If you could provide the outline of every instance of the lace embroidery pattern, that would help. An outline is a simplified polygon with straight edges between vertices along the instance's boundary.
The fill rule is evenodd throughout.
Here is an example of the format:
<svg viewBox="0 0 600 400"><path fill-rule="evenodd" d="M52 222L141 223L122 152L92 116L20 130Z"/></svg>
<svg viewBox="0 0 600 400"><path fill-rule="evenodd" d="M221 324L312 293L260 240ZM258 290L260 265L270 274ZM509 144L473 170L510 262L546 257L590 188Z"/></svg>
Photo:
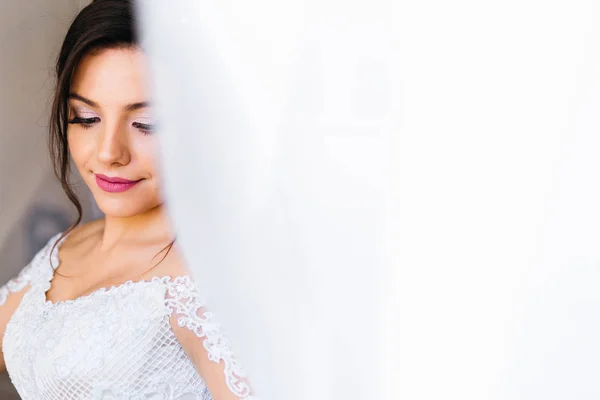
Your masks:
<svg viewBox="0 0 600 400"><path fill-rule="evenodd" d="M49 264L50 254L53 244L60 236L59 233L50 239L47 245L36 254L28 265L22 269L18 275L10 280L0 288L0 306L4 305L10 293L18 292L37 279L43 280L47 278L50 279L52 274L51 268ZM58 264L58 258L55 256L51 258L54 265ZM57 245L57 247L64 241L65 237ZM49 271L45 268L46 264Z"/></svg>
<svg viewBox="0 0 600 400"><path fill-rule="evenodd" d="M120 285L109 291L99 291L89 296L62 303L45 303L41 287L35 287L27 293L8 325L4 341L5 360L12 381L23 399L37 399L60 400L73 398L107 400L212 400L209 391L175 337L164 309L164 287L146 282Z"/></svg>
<svg viewBox="0 0 600 400"><path fill-rule="evenodd" d="M59 266L58 249L64 238L57 245L54 252L50 253L59 233L40 251L20 274L0 289L0 305L5 302L10 293L22 290L30 283L32 287L25 295L7 326L4 341L5 360L12 381L24 400L36 398L42 393L50 400L69 398L75 395L103 399L186 399L209 400L213 398L175 337L170 320L176 321L178 326L189 330L200 339L212 362L224 364L225 381L230 391L241 400L257 400L251 394L245 371L236 359L212 314L206 310L204 302L190 276L168 277L155 277L150 280L130 281L107 288L101 288L87 295L71 300L52 302L46 300L45 293L50 287L54 272L51 265Z"/></svg>
<svg viewBox="0 0 600 400"><path fill-rule="evenodd" d="M0 288L0 305L4 305L6 302L10 293L18 292L26 287L30 283L32 276L32 269L33 265L29 264L20 272L18 276L8 281L5 285Z"/></svg>
<svg viewBox="0 0 600 400"><path fill-rule="evenodd" d="M204 338L203 345L207 351L210 360L216 363L224 362L226 383L232 393L243 400L252 400L251 391L246 379L246 373L242 366L235 358L228 341L220 330L220 324L214 321L213 314L205 310L205 304L198 292L192 280L187 275L173 278L168 277L158 278L166 287L167 291L165 301L168 312L176 316L178 326L186 328L194 332L197 337Z"/></svg>

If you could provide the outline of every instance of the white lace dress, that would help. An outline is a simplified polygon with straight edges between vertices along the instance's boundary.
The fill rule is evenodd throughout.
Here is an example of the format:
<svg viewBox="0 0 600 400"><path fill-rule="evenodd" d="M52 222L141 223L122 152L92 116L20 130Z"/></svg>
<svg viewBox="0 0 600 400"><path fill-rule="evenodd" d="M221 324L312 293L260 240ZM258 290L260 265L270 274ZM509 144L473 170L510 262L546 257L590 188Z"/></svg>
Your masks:
<svg viewBox="0 0 600 400"><path fill-rule="evenodd" d="M101 289L73 300L52 303L45 299L54 273L51 265L58 266L57 247L52 255L51 250L59 235L51 239L22 272L0 289L0 305L4 304L9 294L30 286L6 327L2 349L10 378L22 398L55 400L78 399L129 400L138 399L167 400L205 400L212 399L207 387L175 336L174 327L188 328L203 345L211 361L224 364L224 378L228 388L240 399L251 400L250 391L243 369L238 365L211 314L207 312L190 277L163 277L145 281L129 282L106 289Z"/></svg>

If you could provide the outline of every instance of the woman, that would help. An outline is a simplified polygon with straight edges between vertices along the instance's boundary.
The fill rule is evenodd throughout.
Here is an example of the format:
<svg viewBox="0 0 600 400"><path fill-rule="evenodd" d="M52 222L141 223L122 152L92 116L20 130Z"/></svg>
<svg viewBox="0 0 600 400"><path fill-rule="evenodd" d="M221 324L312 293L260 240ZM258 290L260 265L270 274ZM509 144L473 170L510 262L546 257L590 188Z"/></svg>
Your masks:
<svg viewBox="0 0 600 400"><path fill-rule="evenodd" d="M51 239L22 272L0 289L0 333L3 337L1 367L6 367L14 385L23 399L250 399L250 390L243 371L234 358L210 313L206 311L173 238L161 193L161 178L157 166L157 146L146 83L144 53L140 50L133 23L131 3L124 0L96 0L80 12L72 24L63 43L56 67L57 83L50 124L50 146L56 172L67 195L79 211L79 218L73 227ZM68 181L71 158L105 215L105 219L81 225L81 206Z"/></svg>

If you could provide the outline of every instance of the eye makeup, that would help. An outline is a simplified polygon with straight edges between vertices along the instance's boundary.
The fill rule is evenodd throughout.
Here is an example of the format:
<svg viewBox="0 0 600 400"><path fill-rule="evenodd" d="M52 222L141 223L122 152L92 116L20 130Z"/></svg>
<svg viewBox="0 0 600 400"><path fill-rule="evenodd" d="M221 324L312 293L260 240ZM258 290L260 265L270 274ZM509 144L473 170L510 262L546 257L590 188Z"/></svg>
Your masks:
<svg viewBox="0 0 600 400"><path fill-rule="evenodd" d="M75 116L68 120L68 124L76 124L82 126L85 130L90 128L101 120L99 116L93 112L89 110L82 110L77 107L69 107L74 115Z"/></svg>
<svg viewBox="0 0 600 400"><path fill-rule="evenodd" d="M78 107L80 106L70 105L70 113L71 117L67 120L68 124L79 125L85 129L88 129L102 121L98 114L88 109ZM148 135L154 132L155 128L155 124L151 122L151 118L145 115L143 116L139 116L132 121L130 126L131 126L144 135Z"/></svg>
<svg viewBox="0 0 600 400"><path fill-rule="evenodd" d="M151 123L151 119L149 117L143 116L144 117L139 117L134 120L131 125L135 128L139 130L142 134L147 135L153 132L155 128L155 124Z"/></svg>

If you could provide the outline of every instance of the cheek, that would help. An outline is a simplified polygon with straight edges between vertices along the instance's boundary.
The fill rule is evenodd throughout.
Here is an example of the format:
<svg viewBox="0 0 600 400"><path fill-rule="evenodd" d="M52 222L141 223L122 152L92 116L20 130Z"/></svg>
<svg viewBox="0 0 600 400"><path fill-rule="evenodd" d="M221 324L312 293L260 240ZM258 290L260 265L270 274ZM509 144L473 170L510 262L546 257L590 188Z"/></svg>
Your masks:
<svg viewBox="0 0 600 400"><path fill-rule="evenodd" d="M133 145L134 149L133 156L137 165L144 170L146 174L150 176L154 179L157 179L159 174L159 155L158 140L156 136L151 135L149 136L143 136L135 138Z"/></svg>
<svg viewBox="0 0 600 400"><path fill-rule="evenodd" d="M79 132L74 132L71 130L69 130L67 135L69 150L72 158L77 167L80 169L83 167L93 151L93 142L92 142Z"/></svg>

